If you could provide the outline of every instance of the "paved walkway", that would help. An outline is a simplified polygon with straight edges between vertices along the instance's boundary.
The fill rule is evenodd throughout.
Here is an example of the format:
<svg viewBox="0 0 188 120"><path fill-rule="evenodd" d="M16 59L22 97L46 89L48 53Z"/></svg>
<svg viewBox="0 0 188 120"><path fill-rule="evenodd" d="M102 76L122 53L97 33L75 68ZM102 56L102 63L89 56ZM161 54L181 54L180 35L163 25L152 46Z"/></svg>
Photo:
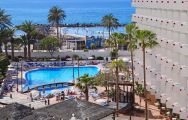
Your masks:
<svg viewBox="0 0 188 120"><path fill-rule="evenodd" d="M11 91L12 97L11 99L10 97L10 93L7 93L7 94L3 96L4 97L0 99L0 103L4 103L9 104L14 103L16 102L27 106L34 107L36 109L41 108L45 106L45 103L42 101L36 100L38 101L34 100L32 103L31 101L28 96L30 96L26 94L22 94L18 92L17 93L14 89L12 93Z"/></svg>

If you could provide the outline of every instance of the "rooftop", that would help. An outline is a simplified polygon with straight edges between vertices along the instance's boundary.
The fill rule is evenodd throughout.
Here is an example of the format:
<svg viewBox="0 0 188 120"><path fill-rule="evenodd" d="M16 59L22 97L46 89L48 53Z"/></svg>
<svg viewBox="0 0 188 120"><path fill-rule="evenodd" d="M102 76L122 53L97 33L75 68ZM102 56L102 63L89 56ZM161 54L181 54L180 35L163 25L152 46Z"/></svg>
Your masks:
<svg viewBox="0 0 188 120"><path fill-rule="evenodd" d="M90 120L96 120L104 118L114 113L114 110L86 101L81 100L71 99L72 100L67 100L56 104L32 111L30 108L16 103L8 105L4 108L0 109L0 113L4 113L2 114L0 114L0 118L8 119L25 120L51 120L51 119L55 120L59 120L61 119L66 120L70 120L73 114L75 115L76 119L85 120L86 118Z"/></svg>

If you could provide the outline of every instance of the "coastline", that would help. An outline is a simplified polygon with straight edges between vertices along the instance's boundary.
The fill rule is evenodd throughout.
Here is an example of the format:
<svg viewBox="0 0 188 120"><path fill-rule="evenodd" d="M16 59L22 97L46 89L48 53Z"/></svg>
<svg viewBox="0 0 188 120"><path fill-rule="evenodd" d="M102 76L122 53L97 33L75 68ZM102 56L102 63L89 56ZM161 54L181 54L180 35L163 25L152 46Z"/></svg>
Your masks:
<svg viewBox="0 0 188 120"><path fill-rule="evenodd" d="M105 26L99 23L75 23L73 24L59 24L59 27L103 27ZM53 25L49 24L34 24L35 27L55 27ZM127 25L126 23L122 23L117 27L123 27ZM21 25L17 25L14 27L18 27Z"/></svg>

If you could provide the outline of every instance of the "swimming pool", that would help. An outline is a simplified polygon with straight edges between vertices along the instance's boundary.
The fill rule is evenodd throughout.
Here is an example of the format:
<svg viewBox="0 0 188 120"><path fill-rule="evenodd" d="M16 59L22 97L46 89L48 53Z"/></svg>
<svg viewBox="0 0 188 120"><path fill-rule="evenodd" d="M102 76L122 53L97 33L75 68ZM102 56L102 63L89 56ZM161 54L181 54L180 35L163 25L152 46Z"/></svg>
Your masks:
<svg viewBox="0 0 188 120"><path fill-rule="evenodd" d="M22 87L23 87L23 89L34 88L32 87L43 85L52 83L65 82L72 82L73 78L73 67L65 67L61 68L46 68L38 69L26 72L25 75L26 82L25 83ZM79 76L81 76L85 74L89 74L89 76L94 76L99 73L100 69L98 67L92 66L80 66L79 69ZM77 79L78 77L78 67L74 67L74 79Z"/></svg>

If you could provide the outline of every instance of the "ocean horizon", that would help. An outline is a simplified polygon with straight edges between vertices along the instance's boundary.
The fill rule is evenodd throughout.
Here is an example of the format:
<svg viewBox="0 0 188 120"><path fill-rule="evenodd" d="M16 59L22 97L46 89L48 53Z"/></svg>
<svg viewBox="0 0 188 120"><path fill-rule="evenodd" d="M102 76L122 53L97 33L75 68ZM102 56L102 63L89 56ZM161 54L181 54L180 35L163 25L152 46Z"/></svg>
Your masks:
<svg viewBox="0 0 188 120"><path fill-rule="evenodd" d="M38 0L1 0L0 3L0 8L5 9L7 13L7 14L11 15L13 24L18 25L22 23L26 20L29 20L36 24L48 24L47 17L49 9L53 6L57 6L61 8L65 11L67 18L62 22L68 24L81 23L87 23L85 24L94 23L101 23L101 20L104 15L111 13L117 18L118 18L120 23L123 24L127 24L131 22L131 16L134 12L135 10L131 5L131 0L96 0L94 1L86 0Z"/></svg>

